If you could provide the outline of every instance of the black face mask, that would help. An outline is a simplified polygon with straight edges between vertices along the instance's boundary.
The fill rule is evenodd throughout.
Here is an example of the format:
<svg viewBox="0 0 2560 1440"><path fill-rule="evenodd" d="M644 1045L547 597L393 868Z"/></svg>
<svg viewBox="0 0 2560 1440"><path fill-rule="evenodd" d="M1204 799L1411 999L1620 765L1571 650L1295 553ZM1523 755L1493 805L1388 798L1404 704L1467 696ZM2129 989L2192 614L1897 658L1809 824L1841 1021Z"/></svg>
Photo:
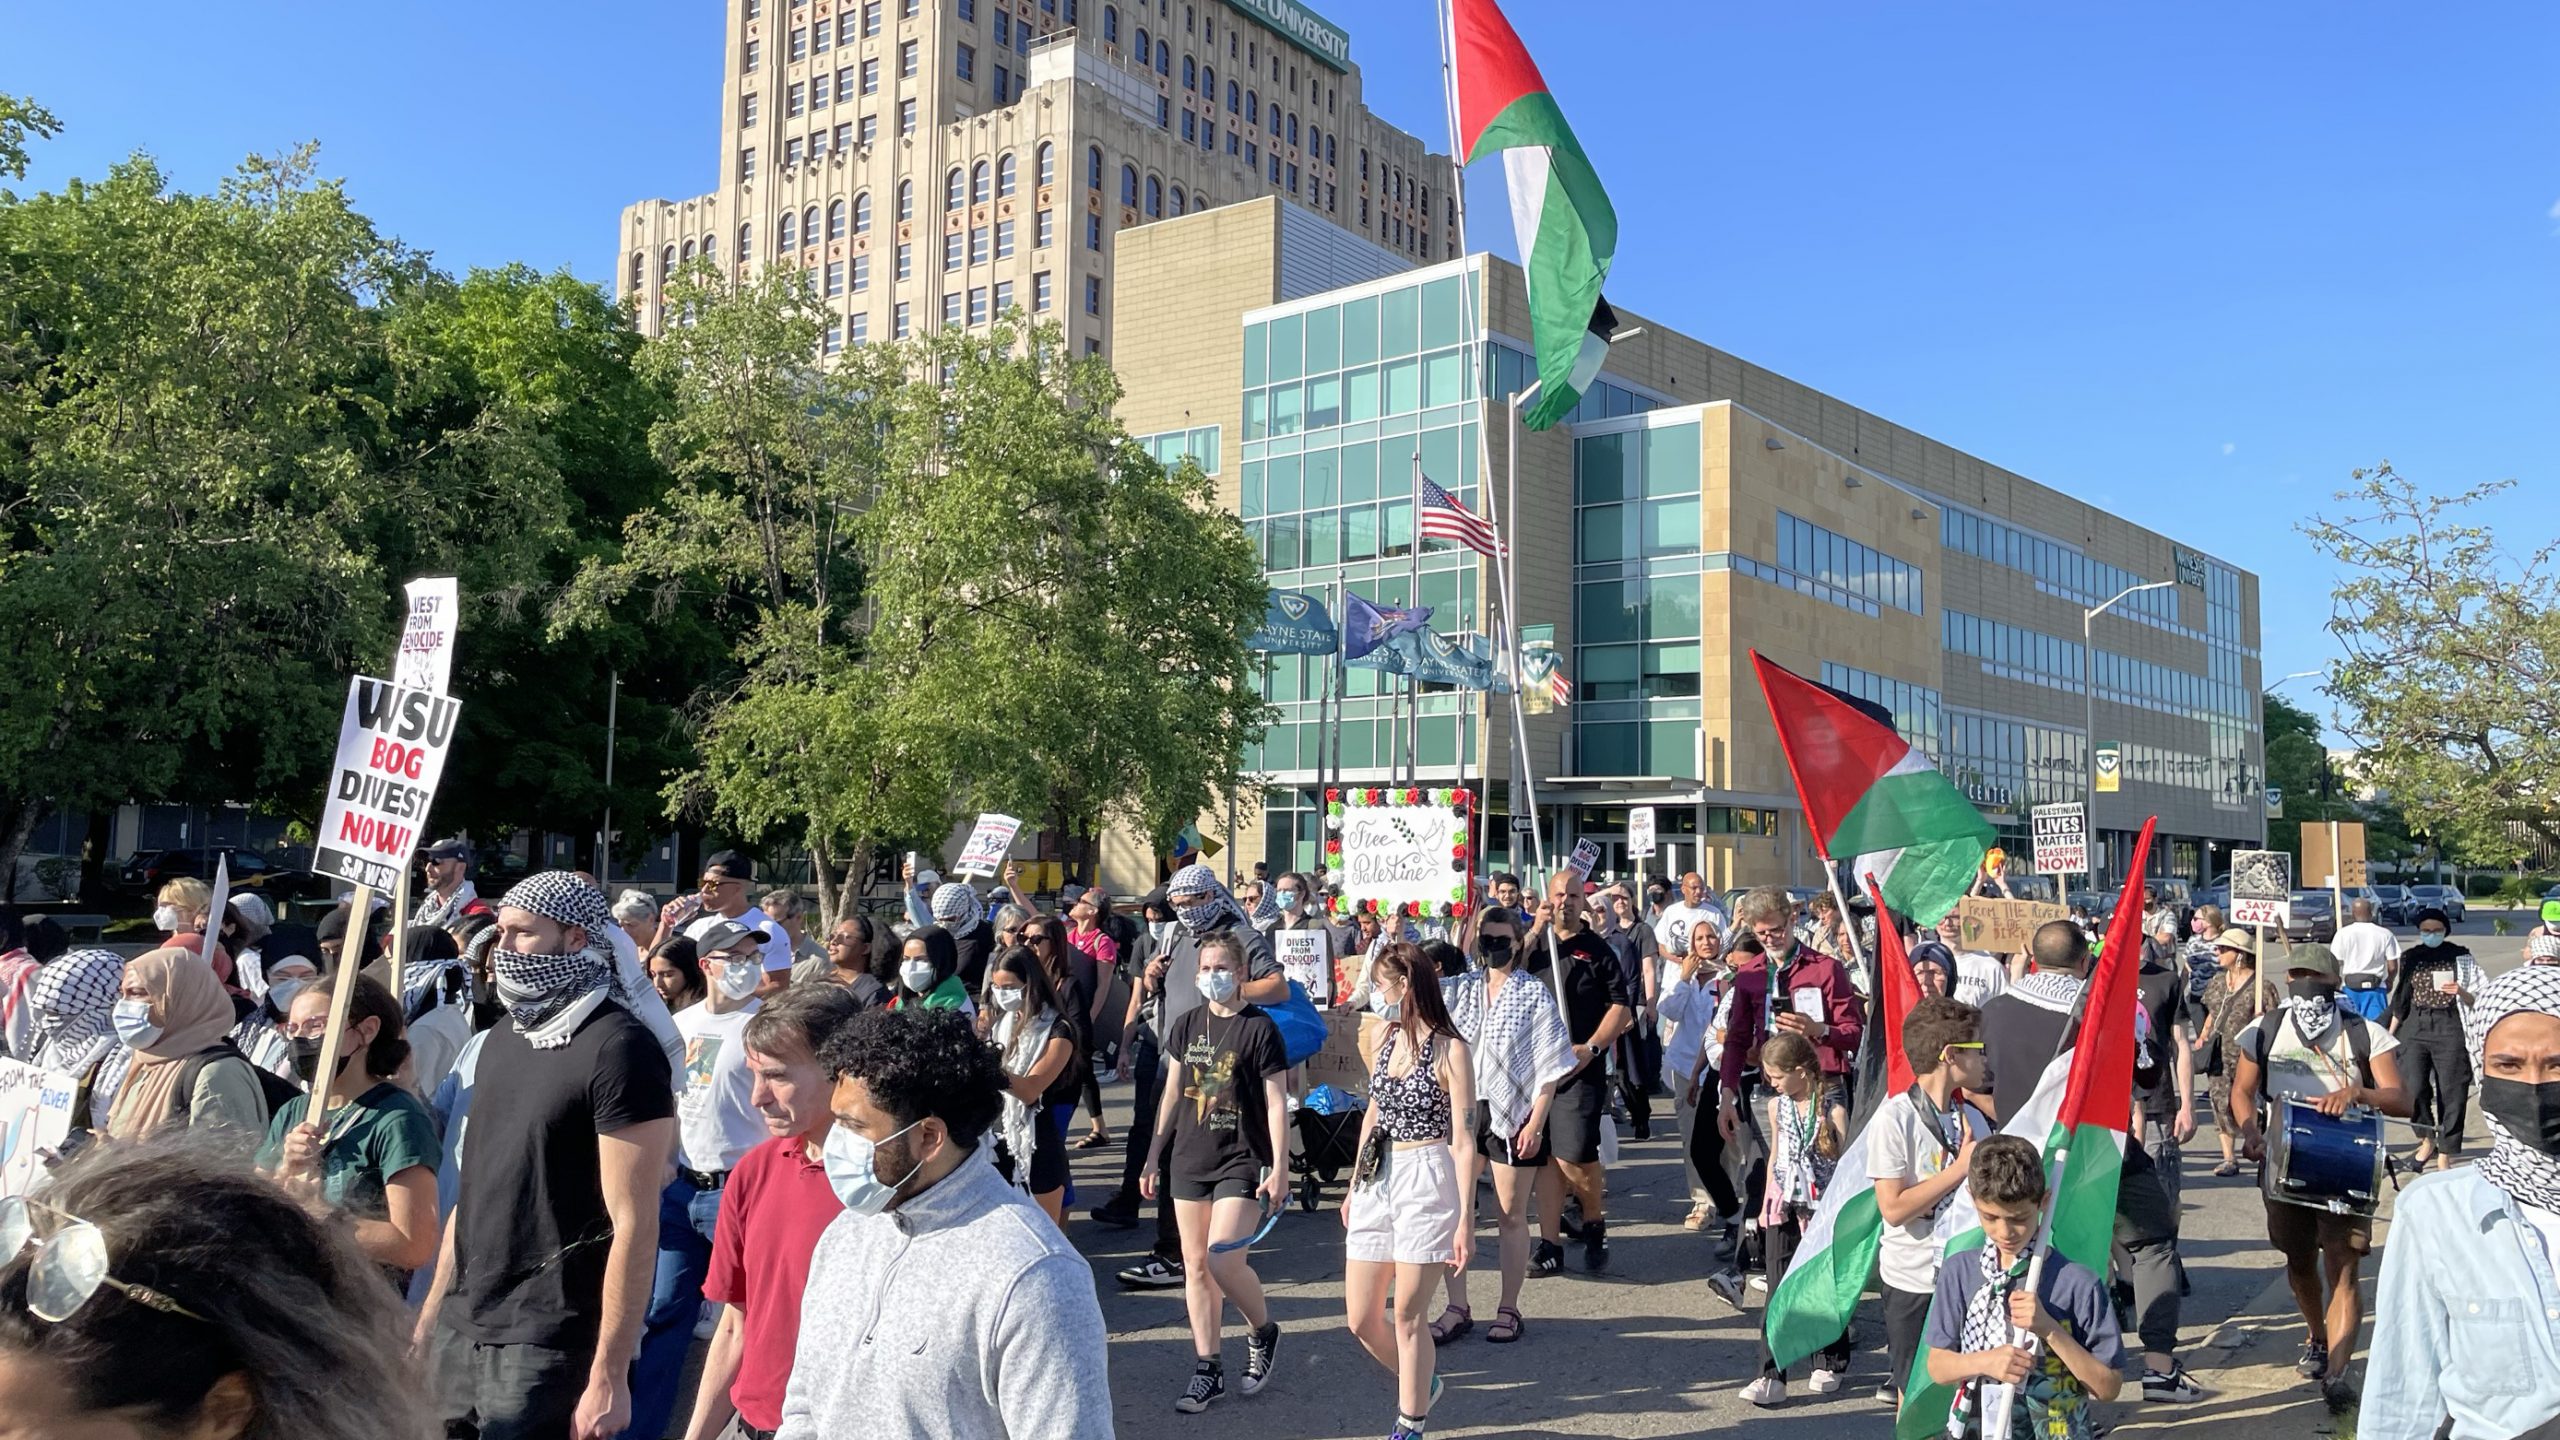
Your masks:
<svg viewBox="0 0 2560 1440"><path fill-rule="evenodd" d="M320 1037L295 1037L291 1040L294 1067L297 1074L307 1086L314 1083L322 1041Z"/></svg>
<svg viewBox="0 0 2560 1440"><path fill-rule="evenodd" d="M1513 962L1516 952L1514 939L1508 936L1490 935L1481 938L1479 942L1480 958L1487 967L1498 969L1507 967Z"/></svg>
<svg viewBox="0 0 2560 1440"><path fill-rule="evenodd" d="M2528 1148L2548 1157L2560 1158L2560 1080L2535 1083L2485 1076L2480 1083L2480 1103L2482 1111L2498 1121L2506 1132Z"/></svg>

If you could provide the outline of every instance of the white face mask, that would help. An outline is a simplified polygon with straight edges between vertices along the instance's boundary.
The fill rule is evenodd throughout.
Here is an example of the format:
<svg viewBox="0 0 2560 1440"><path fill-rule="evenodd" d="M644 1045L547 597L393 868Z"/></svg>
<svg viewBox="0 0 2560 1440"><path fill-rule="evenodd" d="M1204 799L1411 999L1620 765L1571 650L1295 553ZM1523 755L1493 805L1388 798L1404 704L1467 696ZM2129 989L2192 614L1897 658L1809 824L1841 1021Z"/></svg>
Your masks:
<svg viewBox="0 0 2560 1440"><path fill-rule="evenodd" d="M1020 1010L1025 1002L1025 991L1020 987L1008 986L991 988L988 993L991 1003L1001 1012L1012 1013Z"/></svg>
<svg viewBox="0 0 2560 1440"><path fill-rule="evenodd" d="M716 982L722 994L730 1000L741 1000L753 994L763 981L764 972L760 958L729 959L720 966Z"/></svg>
<svg viewBox="0 0 2560 1440"><path fill-rule="evenodd" d="M153 913L153 923L165 934L176 934L181 932L185 917L176 907L164 904L157 907Z"/></svg>
<svg viewBox="0 0 2560 1440"><path fill-rule="evenodd" d="M271 980L268 989L268 998L273 1009L280 1015L286 1014L295 998L311 983L313 977L295 975Z"/></svg>
<svg viewBox="0 0 2560 1440"><path fill-rule="evenodd" d="M1240 987L1236 976L1232 971L1222 970L1201 971L1198 976L1198 988L1203 997L1212 1003L1222 1004L1233 1000Z"/></svg>
<svg viewBox="0 0 2560 1440"><path fill-rule="evenodd" d="M929 960L914 959L903 962L899 971L902 984L910 993L921 996L930 991L935 986L935 968Z"/></svg>
<svg viewBox="0 0 2560 1440"><path fill-rule="evenodd" d="M149 1045L163 1034L163 1028L150 1020L150 1001L134 998L124 998L117 1001L112 1011L112 1024L119 1038L129 1046L138 1049Z"/></svg>
<svg viewBox="0 0 2560 1440"><path fill-rule="evenodd" d="M921 1157L907 1175L886 1182L876 1174L875 1163L878 1144L854 1133L849 1127L839 1122L831 1127L822 1148L822 1164L832 1189L846 1209L857 1214L875 1215L885 1210L896 1197L896 1188L922 1167ZM915 1128L913 1123L887 1138L893 1140Z"/></svg>

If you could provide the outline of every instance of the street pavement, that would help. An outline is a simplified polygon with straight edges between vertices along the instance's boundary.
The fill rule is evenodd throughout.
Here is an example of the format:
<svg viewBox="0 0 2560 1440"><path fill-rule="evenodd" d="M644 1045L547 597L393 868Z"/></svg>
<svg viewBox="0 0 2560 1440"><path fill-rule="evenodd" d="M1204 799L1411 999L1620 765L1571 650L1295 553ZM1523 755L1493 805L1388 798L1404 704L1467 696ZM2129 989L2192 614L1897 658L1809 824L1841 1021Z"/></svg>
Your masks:
<svg viewBox="0 0 2560 1440"><path fill-rule="evenodd" d="M1611 1263L1605 1275L1588 1274L1570 1243L1565 1274L1528 1280L1522 1302L1528 1333L1517 1345L1493 1346L1482 1337L1495 1300L1491 1225L1479 1224L1475 1332L1438 1352L1448 1389L1430 1419L1432 1436L1688 1436L1740 1426L1767 1437L1888 1434L1889 1415L1876 1396L1885 1376L1882 1323L1871 1305L1859 1318L1856 1361L1840 1394L1812 1398L1799 1378L1783 1408L1758 1410L1734 1393L1754 1376L1762 1291L1751 1292L1740 1315L1706 1289L1712 1243L1679 1227L1687 1207L1666 1098L1657 1098L1655 1139L1628 1143L1610 1178ZM1171 1410L1193 1364L1181 1291L1124 1291L1113 1272L1144 1258L1154 1226L1115 1232L1082 1215L1117 1185L1130 1087L1106 1086L1115 1144L1074 1154L1078 1207L1067 1233L1092 1261L1111 1342L1111 1377L1119 1434L1138 1438L1212 1433L1220 1440L1348 1440L1387 1435L1395 1407L1392 1378L1360 1349L1343 1324L1338 1186L1320 1214L1291 1210L1253 1257L1284 1333L1273 1383L1250 1399L1235 1390L1245 1344L1231 1311L1225 1345L1229 1393L1201 1417ZM2209 1113L2185 1151L2182 1251L2192 1284L2181 1333L2185 1361L2214 1396L2197 1406L2144 1406L2134 1382L2108 1421L2122 1433L2176 1428L2214 1440L2350 1434L2291 1369L2304 1334L2275 1256L2265 1243L2263 1207L2251 1179L2211 1177L2218 1153ZM2517 913L2509 937L2490 936L2494 916L2475 910L2461 936L2494 975L2520 962L2527 916ZM2374 1258L2364 1268L2368 1298L2387 1234L2388 1200ZM2393 1148L2405 1154L2413 1138L2395 1123Z"/></svg>

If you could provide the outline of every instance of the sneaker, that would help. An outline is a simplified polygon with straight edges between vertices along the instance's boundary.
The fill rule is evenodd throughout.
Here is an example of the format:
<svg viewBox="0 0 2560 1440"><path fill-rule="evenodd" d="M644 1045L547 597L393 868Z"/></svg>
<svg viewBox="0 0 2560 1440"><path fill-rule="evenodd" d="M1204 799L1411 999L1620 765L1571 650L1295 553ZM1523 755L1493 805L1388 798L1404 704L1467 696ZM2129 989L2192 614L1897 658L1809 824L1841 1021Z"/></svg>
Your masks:
<svg viewBox="0 0 2560 1440"><path fill-rule="evenodd" d="M1182 1394L1174 1401L1174 1408L1180 1413L1193 1414L1202 1412L1215 1400L1222 1397L1225 1392L1221 1371L1205 1364L1195 1370Z"/></svg>
<svg viewBox="0 0 2560 1440"><path fill-rule="evenodd" d="M1684 1229L1693 1233L1705 1231L1713 1218L1713 1211L1711 1205L1701 1202L1692 1206L1682 1223Z"/></svg>
<svg viewBox="0 0 2560 1440"><path fill-rule="evenodd" d="M1748 1288L1755 1292L1767 1293L1769 1287L1768 1282L1765 1276L1760 1274L1753 1274L1748 1280Z"/></svg>
<svg viewBox="0 0 2560 1440"><path fill-rule="evenodd" d="M1562 1269L1563 1251L1560 1244L1540 1238L1533 1241L1530 1268L1534 1273L1545 1275L1557 1274Z"/></svg>
<svg viewBox="0 0 2560 1440"><path fill-rule="evenodd" d="M2164 1374L2146 1368L2142 1380L2142 1399L2147 1402L2196 1403L2207 1398L2208 1392L2195 1381L2182 1363L2174 1364L2171 1372Z"/></svg>
<svg viewBox="0 0 2560 1440"><path fill-rule="evenodd" d="M2318 1380L2325 1374L2328 1362L2328 1351L2325 1343L2318 1341L2307 1341L2302 1348L2295 1367L2297 1374L2305 1379Z"/></svg>
<svg viewBox="0 0 2560 1440"><path fill-rule="evenodd" d="M1739 1312L1743 1307L1744 1281L1738 1272L1729 1269L1717 1271L1706 1278L1708 1289Z"/></svg>
<svg viewBox="0 0 2560 1440"><path fill-rule="evenodd" d="M1758 1407L1771 1408L1783 1403L1786 1395L1786 1386L1784 1380L1772 1375L1763 1375L1738 1391L1741 1398Z"/></svg>
<svg viewBox="0 0 2560 1440"><path fill-rule="evenodd" d="M1567 1197L1559 1216L1558 1227L1561 1233L1569 1239L1583 1240L1585 1224L1579 1198Z"/></svg>
<svg viewBox="0 0 2560 1440"><path fill-rule="evenodd" d="M1813 1394L1822 1395L1836 1393L1842 1387L1842 1380L1837 1372L1826 1368L1817 1368L1811 1371L1808 1382L1808 1388Z"/></svg>
<svg viewBox="0 0 2560 1440"><path fill-rule="evenodd" d="M1115 1200L1099 1205L1088 1212L1090 1218L1097 1223L1116 1229L1132 1229L1139 1223L1140 1213L1134 1205L1124 1206Z"/></svg>
<svg viewBox="0 0 2560 1440"><path fill-rule="evenodd" d="M719 1302L705 1302L701 1308L694 1329L694 1337L698 1340L709 1340L715 1335L724 1306Z"/></svg>
<svg viewBox="0 0 2560 1440"><path fill-rule="evenodd" d="M1399 1416L1389 1432L1387 1440L1422 1440L1423 1430L1412 1425L1403 1417Z"/></svg>
<svg viewBox="0 0 2560 1440"><path fill-rule="evenodd" d="M1594 1272L1605 1270L1608 1262L1608 1252L1605 1220L1590 1220L1583 1226L1581 1238L1584 1242L1586 1265L1587 1269Z"/></svg>
<svg viewBox="0 0 2560 1440"><path fill-rule="evenodd" d="M1265 1387L1270 1376L1281 1330L1277 1320L1268 1321L1260 1330L1248 1333L1246 1358L1239 1387L1242 1395L1253 1396Z"/></svg>
<svg viewBox="0 0 2560 1440"><path fill-rule="evenodd" d="M1185 1283L1184 1267L1179 1259L1169 1260L1160 1256L1152 1256L1139 1265L1120 1270L1116 1277L1123 1286L1135 1289L1165 1289L1182 1287Z"/></svg>

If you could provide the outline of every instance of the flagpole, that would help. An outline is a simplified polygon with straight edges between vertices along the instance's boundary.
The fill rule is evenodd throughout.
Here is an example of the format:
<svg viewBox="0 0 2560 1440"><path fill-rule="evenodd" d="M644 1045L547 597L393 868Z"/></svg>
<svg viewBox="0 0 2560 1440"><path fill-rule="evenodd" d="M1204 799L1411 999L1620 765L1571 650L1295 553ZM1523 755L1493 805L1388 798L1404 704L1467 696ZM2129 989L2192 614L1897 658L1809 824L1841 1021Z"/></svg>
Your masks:
<svg viewBox="0 0 2560 1440"><path fill-rule="evenodd" d="M1421 517L1423 473L1418 444L1412 454L1413 501L1410 526L1408 607L1421 609L1420 592ZM1406 732L1405 758L1406 784L1419 785L1419 758L1418 733L1421 716L1419 658L1407 676L1408 722Z"/></svg>

